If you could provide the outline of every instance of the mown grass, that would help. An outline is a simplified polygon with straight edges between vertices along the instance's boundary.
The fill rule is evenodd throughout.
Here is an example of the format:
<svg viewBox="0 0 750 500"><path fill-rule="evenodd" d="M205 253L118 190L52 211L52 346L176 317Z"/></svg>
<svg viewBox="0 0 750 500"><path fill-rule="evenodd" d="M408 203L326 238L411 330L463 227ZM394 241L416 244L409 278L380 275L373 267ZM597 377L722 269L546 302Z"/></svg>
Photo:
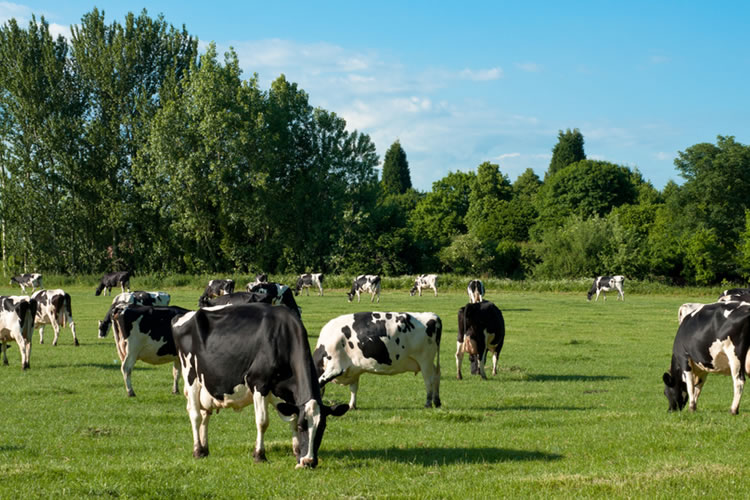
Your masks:
<svg viewBox="0 0 750 500"><path fill-rule="evenodd" d="M486 381L471 377L455 380L456 310L467 301L463 290L411 298L404 290L385 290L379 305L347 303L343 290L326 290L326 297L297 297L313 345L323 324L337 315L361 310L434 311L443 318L441 409L424 409L423 377L406 374L390 377L362 376L357 409L329 422L316 470L295 470L288 425L273 415L267 437L269 464L254 464L251 455L256 434L251 406L242 412L222 411L209 424L210 457L199 461L192 458L192 439L183 396L170 395L171 367L137 364L132 379L137 398L127 398L111 338L96 339L96 320L104 316L111 299L93 296L93 286L67 284L82 346L75 348L68 330L63 330L59 346L34 342L30 370L22 373L17 347L9 351L10 366L0 366L0 406L4 422L0 443L0 498L56 497L139 498L359 497L364 498L606 497L748 496L749 409L734 417L729 414L732 389L728 377L710 376L696 413L667 414L661 376L669 362L678 306L685 301L714 301L717 290L701 294L637 294L626 288L626 302L586 303L584 292L530 292L490 288L486 296L502 308L508 329L498 375ZM133 287L165 289L173 294L173 304L194 309L202 289L145 286L134 277ZM331 384L326 392L326 401L348 402L348 388ZM0 295L18 291L0 286ZM48 288L59 286L47 277Z"/></svg>

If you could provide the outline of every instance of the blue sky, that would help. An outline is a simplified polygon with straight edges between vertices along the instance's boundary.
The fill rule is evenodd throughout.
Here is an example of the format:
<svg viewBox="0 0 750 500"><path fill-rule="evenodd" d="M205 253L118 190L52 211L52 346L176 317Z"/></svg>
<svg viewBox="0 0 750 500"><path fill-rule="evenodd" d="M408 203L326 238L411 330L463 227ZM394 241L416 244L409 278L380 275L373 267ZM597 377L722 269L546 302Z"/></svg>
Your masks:
<svg viewBox="0 0 750 500"><path fill-rule="evenodd" d="M503 2L343 1L226 2L152 1L143 4L115 1L38 1L15 3L0 1L0 23L13 16L25 25L33 14L44 16L54 30L64 34L95 6L105 11L107 22L122 22L127 11L138 13L145 7L152 17L162 13L168 23L185 28L205 44L214 40L221 54L231 46L237 51L246 77L257 72L264 89L282 73L309 93L311 103L344 116L349 127L371 135L381 157L397 138L406 152L415 188L426 190L450 171L470 171L484 161L496 162L512 182L528 167L543 177L560 129L579 128L584 136L586 156L637 168L660 190L668 180L682 181L672 164L677 152L701 142L716 142L716 135L731 135L744 144L750 143L750 2L632 1Z"/></svg>

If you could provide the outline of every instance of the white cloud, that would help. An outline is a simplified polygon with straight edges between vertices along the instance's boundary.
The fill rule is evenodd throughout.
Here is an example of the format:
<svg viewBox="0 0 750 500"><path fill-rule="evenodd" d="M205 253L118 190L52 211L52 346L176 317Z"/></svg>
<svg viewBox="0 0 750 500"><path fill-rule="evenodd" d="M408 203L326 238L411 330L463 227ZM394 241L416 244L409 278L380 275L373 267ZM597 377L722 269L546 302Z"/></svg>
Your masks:
<svg viewBox="0 0 750 500"><path fill-rule="evenodd" d="M466 68L459 73L459 78L474 81L486 81L497 80L503 77L503 70L499 67L494 67L496 68L474 70Z"/></svg>
<svg viewBox="0 0 750 500"><path fill-rule="evenodd" d="M18 21L19 25L25 25L31 19L32 11L29 7L8 2L0 2L0 23L4 23L14 17Z"/></svg>
<svg viewBox="0 0 750 500"><path fill-rule="evenodd" d="M542 66L536 63L532 62L525 62L521 63L516 63L515 66L523 71L528 72L536 73L542 71Z"/></svg>
<svg viewBox="0 0 750 500"><path fill-rule="evenodd" d="M502 160L512 158L517 158L521 156L521 154L517 152L513 152L515 153L508 153L502 154L494 158L497 160Z"/></svg>
<svg viewBox="0 0 750 500"><path fill-rule="evenodd" d="M664 161L672 160L676 155L672 153L662 152L656 152L654 156L657 160Z"/></svg>

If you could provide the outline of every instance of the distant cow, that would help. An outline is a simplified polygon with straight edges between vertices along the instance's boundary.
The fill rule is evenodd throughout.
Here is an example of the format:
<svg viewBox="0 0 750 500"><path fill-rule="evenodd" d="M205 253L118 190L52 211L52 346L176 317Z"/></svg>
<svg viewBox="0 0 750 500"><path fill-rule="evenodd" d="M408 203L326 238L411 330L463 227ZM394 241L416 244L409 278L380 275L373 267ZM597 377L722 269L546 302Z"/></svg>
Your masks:
<svg viewBox="0 0 750 500"><path fill-rule="evenodd" d="M279 413L292 418L292 447L297 460L297 468L317 466L319 449L327 423L327 416L342 416L348 409L348 405L338 405L332 408L322 404L320 387L316 378L306 329L299 318L285 307L273 307L263 303L243 305L210 307L191 312L173 321L173 332L181 364L187 407L193 433L193 456L197 458L208 456L207 425L211 414L223 408L241 409L250 404L254 404L257 433L256 444L253 454L255 461L266 461L264 435L269 423L267 405L270 400Z"/></svg>
<svg viewBox="0 0 750 500"><path fill-rule="evenodd" d="M330 321L322 328L313 356L321 387L330 381L349 386L351 395L349 406L356 409L356 399L360 376L364 373L391 375L406 372L422 372L426 390L426 407L441 407L439 394L440 372L439 350L442 331L442 321L435 313L362 312L340 316Z"/></svg>
<svg viewBox="0 0 750 500"><path fill-rule="evenodd" d="M378 304L379 303L381 287L381 278L377 275L359 275L354 279L352 286L351 291L347 293L349 302L351 302L356 294L359 303L361 299L360 293L371 293L371 301L372 303L376 295Z"/></svg>
<svg viewBox="0 0 750 500"><path fill-rule="evenodd" d="M468 295L471 303L478 303L482 301L485 294L485 290L483 282L479 280L471 280L468 285L467 290Z"/></svg>
<svg viewBox="0 0 750 500"><path fill-rule="evenodd" d="M39 290L32 294L31 298L36 300L37 304L37 308L35 320L35 327L39 327L40 344L43 344L43 334L45 325L51 325L54 332L53 345L56 346L58 342L60 327L69 325L73 336L75 346L79 346L74 322L72 314L71 296L62 289L56 289L54 290Z"/></svg>
<svg viewBox="0 0 750 500"><path fill-rule="evenodd" d="M121 370L128 396L135 397L131 382L131 375L133 367L138 360L155 365L173 362L173 394L178 394L178 382L180 374L180 366L172 334L171 323L174 318L182 315L190 311L179 307L155 307L132 304L120 304L115 307L115 312L113 316L117 352L121 360Z"/></svg>
<svg viewBox="0 0 750 500"><path fill-rule="evenodd" d="M141 291L135 291L118 294L114 299L104 319L98 322L98 338L105 338L108 332L112 322L112 316L117 305L122 304L134 304L150 306L168 306L172 297L168 293L160 291L151 292Z"/></svg>
<svg viewBox="0 0 750 500"><path fill-rule="evenodd" d="M260 284L267 283L268 281L268 275L265 273L260 273L262 274L257 274L254 281L246 284L246 292L250 292L253 287Z"/></svg>
<svg viewBox="0 0 750 500"><path fill-rule="evenodd" d="M94 295L99 296L104 290L104 295L111 294L111 289L119 285L123 294L127 290L129 293L129 281L132 273L129 271L125 271L121 272L116 272L103 275Z"/></svg>
<svg viewBox="0 0 750 500"><path fill-rule="evenodd" d="M606 300L606 292L613 290L616 290L618 294L618 299L622 299L624 302L624 292L623 290L624 276L619 275L617 276L600 276L595 279L587 295L588 300L590 301L593 295L596 294L596 301L598 301L599 294L603 293L605 302Z"/></svg>
<svg viewBox="0 0 750 500"><path fill-rule="evenodd" d="M733 289L724 290L717 300L718 302L741 301L750 301L750 288L735 288Z"/></svg>
<svg viewBox="0 0 750 500"><path fill-rule="evenodd" d="M674 341L671 362L669 371L663 374L664 392L669 404L669 411L682 410L687 402L691 411L696 411L698 398L708 373L719 373L732 376L734 388L734 396L730 411L737 415L746 375L750 371L747 355L750 344L750 303L742 302L708 303L692 314L685 317L679 327Z"/></svg>
<svg viewBox="0 0 750 500"><path fill-rule="evenodd" d="M434 291L434 295L437 296L437 281L438 275L434 274L423 274L416 278L413 288L410 291L410 295L413 296L418 292L419 296L422 296L422 289L430 288Z"/></svg>
<svg viewBox="0 0 750 500"><path fill-rule="evenodd" d="M11 285L15 283L21 287L23 293L26 294L26 287L32 287L32 294L36 288L42 288L42 274L36 273L27 273L12 277L10 281Z"/></svg>
<svg viewBox="0 0 750 500"><path fill-rule="evenodd" d="M295 295L299 295L302 289L306 290L308 297L309 295L309 288L314 286L318 288L319 296L323 296L323 289L322 284L325 276L321 273L312 273L310 274L303 274L298 277L295 290Z"/></svg>
<svg viewBox="0 0 750 500"><path fill-rule="evenodd" d="M22 370L30 368L30 355L33 331L37 307L37 301L27 296L0 296L0 341L2 348L3 364L8 366L7 351L7 342L15 341L18 345L21 356Z"/></svg>
<svg viewBox="0 0 750 500"><path fill-rule="evenodd" d="M234 292L235 284L234 280L230 279L218 279L214 280L210 280L198 302L198 306L201 307L205 306L209 300L218 296Z"/></svg>
<svg viewBox="0 0 750 500"><path fill-rule="evenodd" d="M505 334L505 325L503 315L493 302L485 301L475 303L470 303L458 310L458 331L456 357L457 379L462 380L461 367L464 352L471 356L472 374L479 374L483 379L487 379L484 367L488 351L493 353L493 367L492 374L496 376L499 355L503 346Z"/></svg>
<svg viewBox="0 0 750 500"><path fill-rule="evenodd" d="M250 293L266 295L266 299L260 301L274 305L283 304L293 311L301 318L301 308L299 308L294 298L294 294L288 286L279 283L271 282L262 283L253 287Z"/></svg>
<svg viewBox="0 0 750 500"><path fill-rule="evenodd" d="M292 293L288 287L281 285L285 288L280 297L274 294L251 292L237 292L217 297L208 301L208 307L223 305L234 305L263 302L273 305L284 305L301 317L301 310L297 305Z"/></svg>
<svg viewBox="0 0 750 500"><path fill-rule="evenodd" d="M683 303L678 310L678 323L681 324L685 317L699 310L707 304L701 303Z"/></svg>

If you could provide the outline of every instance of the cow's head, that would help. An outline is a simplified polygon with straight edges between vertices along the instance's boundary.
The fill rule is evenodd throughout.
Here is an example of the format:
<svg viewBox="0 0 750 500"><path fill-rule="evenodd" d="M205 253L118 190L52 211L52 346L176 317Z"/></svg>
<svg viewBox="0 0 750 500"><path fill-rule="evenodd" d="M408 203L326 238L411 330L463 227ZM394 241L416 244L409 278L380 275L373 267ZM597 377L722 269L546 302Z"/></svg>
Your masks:
<svg viewBox="0 0 750 500"><path fill-rule="evenodd" d="M349 291L351 292L347 292L348 300L348 302L352 302L353 299L355 295L355 292L353 291Z"/></svg>
<svg viewBox="0 0 750 500"><path fill-rule="evenodd" d="M687 392L687 387L684 381L678 379L668 372L663 373L663 380L665 385L664 392L669 404L669 411L681 411L686 404L688 399Z"/></svg>
<svg viewBox="0 0 750 500"><path fill-rule="evenodd" d="M343 416L349 409L348 404L341 404L330 407L312 399L302 406L298 406L284 402L278 403L276 407L279 413L288 417L296 418L296 428L293 440L293 447L297 462L297 468L315 468L318 463L318 453L326 426L328 416Z"/></svg>
<svg viewBox="0 0 750 500"><path fill-rule="evenodd" d="M415 283L411 290L410 291L410 296L414 296L416 293L418 289L417 281L415 281Z"/></svg>
<svg viewBox="0 0 750 500"><path fill-rule="evenodd" d="M95 291L95 295L98 296L99 296L104 289L105 288L105 284L103 282L99 284Z"/></svg>
<svg viewBox="0 0 750 500"><path fill-rule="evenodd" d="M303 286L304 282L302 277L301 277L297 280L294 294L298 296Z"/></svg>

